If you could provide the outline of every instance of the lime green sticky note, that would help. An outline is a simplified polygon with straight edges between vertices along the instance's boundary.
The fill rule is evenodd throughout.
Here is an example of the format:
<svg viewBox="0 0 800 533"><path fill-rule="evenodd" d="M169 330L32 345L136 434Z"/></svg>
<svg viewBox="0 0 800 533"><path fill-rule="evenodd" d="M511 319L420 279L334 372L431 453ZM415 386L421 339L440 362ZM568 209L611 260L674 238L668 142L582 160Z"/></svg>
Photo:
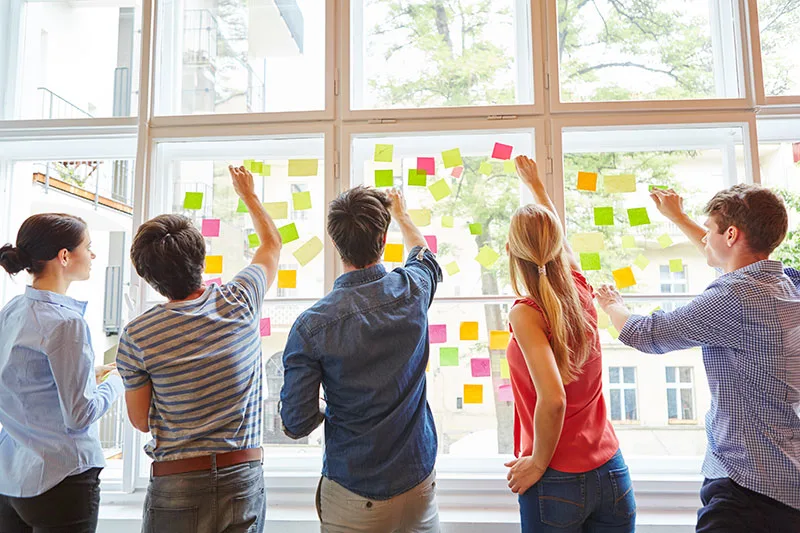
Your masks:
<svg viewBox="0 0 800 533"><path fill-rule="evenodd" d="M287 225L278 228L283 244L289 243L299 239L299 234L295 223L291 223Z"/></svg>
<svg viewBox="0 0 800 533"><path fill-rule="evenodd" d="M482 235L482 224L478 223L470 223L469 226L470 234L473 235Z"/></svg>
<svg viewBox="0 0 800 533"><path fill-rule="evenodd" d="M440 363L439 363L441 367L450 366L459 366L459 353L458 348L451 348L441 347L440 350Z"/></svg>
<svg viewBox="0 0 800 533"><path fill-rule="evenodd" d="M619 331L612 325L607 328L607 330L612 338L616 340L617 339L619 338Z"/></svg>
<svg viewBox="0 0 800 533"><path fill-rule="evenodd" d="M393 145L389 144L376 144L374 151L374 162L382 162L391 163L393 159Z"/></svg>
<svg viewBox="0 0 800 533"><path fill-rule="evenodd" d="M635 259L636 260L632 263L636 266L641 270L643 270L647 268L647 267L650 263L649 259L645 256L641 254Z"/></svg>
<svg viewBox="0 0 800 533"><path fill-rule="evenodd" d="M475 259L477 261L484 267L488 269L499 259L500 255L495 251L487 245L484 245L479 251Z"/></svg>
<svg viewBox="0 0 800 533"><path fill-rule="evenodd" d="M651 191L655 189L664 190L668 190L669 188L668 186L662 185L654 185L652 184L648 186L648 191Z"/></svg>
<svg viewBox="0 0 800 533"><path fill-rule="evenodd" d="M651 310L649 314L651 315L657 312L662 310L661 306L657 306Z"/></svg>
<svg viewBox="0 0 800 533"><path fill-rule="evenodd" d="M318 166L319 162L318 159L293 159L288 161L288 176L293 177L301 177L316 176L318 173Z"/></svg>
<svg viewBox="0 0 800 533"><path fill-rule="evenodd" d="M503 162L503 170L505 174L516 174L516 168L514 160L513 159L511 160L507 160Z"/></svg>
<svg viewBox="0 0 800 533"><path fill-rule="evenodd" d="M311 194L310 191L305 191L303 192L297 192L292 194L293 203L293 207L294 211L307 210L312 208Z"/></svg>
<svg viewBox="0 0 800 533"><path fill-rule="evenodd" d="M421 227L429 226L431 223L431 211L427 209L409 209L408 213L410 217L416 226Z"/></svg>
<svg viewBox="0 0 800 533"><path fill-rule="evenodd" d="M445 266L446 272L447 270L448 275L452 276L460 272L460 269L457 263L457 262L454 261Z"/></svg>
<svg viewBox="0 0 800 533"><path fill-rule="evenodd" d="M256 233L252 233L248 235L248 240L249 248L254 248L260 246L261 242L257 234Z"/></svg>
<svg viewBox="0 0 800 533"><path fill-rule="evenodd" d="M492 164L487 161L485 161L480 164L479 168L479 172L484 175L488 176L492 174L493 169L492 168Z"/></svg>
<svg viewBox="0 0 800 533"><path fill-rule="evenodd" d="M375 170L374 174L376 187L394 187L394 179L393 170L389 169L387 170Z"/></svg>
<svg viewBox="0 0 800 533"><path fill-rule="evenodd" d="M682 259L678 258L680 259L673 259L669 260L670 272L675 273L683 272L684 268L682 260Z"/></svg>
<svg viewBox="0 0 800 533"><path fill-rule="evenodd" d="M637 247L636 242L636 240L634 236L626 235L622 237L622 248L625 249L633 249Z"/></svg>
<svg viewBox="0 0 800 533"><path fill-rule="evenodd" d="M243 160L242 166L243 166L248 170L252 172L254 162L256 162L254 160L246 159L247 160Z"/></svg>
<svg viewBox="0 0 800 533"><path fill-rule="evenodd" d="M613 207L594 207L594 221L595 225L600 226L614 225L614 211Z"/></svg>
<svg viewBox="0 0 800 533"><path fill-rule="evenodd" d="M453 228L454 226L454 217L450 215L446 215L442 216L441 224L443 228Z"/></svg>
<svg viewBox="0 0 800 533"><path fill-rule="evenodd" d="M663 248L667 248L671 246L674 242L668 234L664 234L658 238L658 242L662 249Z"/></svg>
<svg viewBox="0 0 800 533"><path fill-rule="evenodd" d="M573 235L570 240L573 250L578 253L585 252L598 252L605 249L604 236L602 233L596 232L590 233L581 233Z"/></svg>
<svg viewBox="0 0 800 533"><path fill-rule="evenodd" d="M449 150L442 152L442 156L445 168L451 168L460 166L464 165L459 147Z"/></svg>
<svg viewBox="0 0 800 533"><path fill-rule="evenodd" d="M250 169L253 174L260 174L263 170L263 163L260 161L253 161Z"/></svg>
<svg viewBox="0 0 800 533"><path fill-rule="evenodd" d="M446 180L445 179L441 179L429 187L429 190L436 201L439 201L449 196L452 192Z"/></svg>
<svg viewBox="0 0 800 533"><path fill-rule="evenodd" d="M280 219L284 219L288 218L288 202L264 202L262 204L270 217L275 220Z"/></svg>
<svg viewBox="0 0 800 533"><path fill-rule="evenodd" d="M651 223L647 210L644 206L640 208L634 208L628 209L628 216L631 226L635 227L636 226L647 225Z"/></svg>
<svg viewBox="0 0 800 533"><path fill-rule="evenodd" d="M425 187L427 184L427 171L423 169L409 169L408 174L408 186L420 186Z"/></svg>
<svg viewBox="0 0 800 533"><path fill-rule="evenodd" d="M597 313L598 317L597 322L597 327L600 329L606 329L611 325L610 321L610 317L604 312L602 310L598 309Z"/></svg>
<svg viewBox="0 0 800 533"><path fill-rule="evenodd" d="M323 243L319 238L315 236L296 250L293 254L301 266L304 266L314 259L323 249Z"/></svg>
<svg viewBox="0 0 800 533"><path fill-rule="evenodd" d="M606 176L603 177L604 188L604 192L609 193L627 193L636 191L636 184L635 175L631 174L620 174L622 175Z"/></svg>
<svg viewBox="0 0 800 533"><path fill-rule="evenodd" d="M591 253L581 253L580 256L581 268L585 271L596 271L601 270L600 254L596 252Z"/></svg>
<svg viewBox="0 0 800 533"><path fill-rule="evenodd" d="M236 211L236 213L248 213L249 211L247 207L242 199L239 199Z"/></svg>
<svg viewBox="0 0 800 533"><path fill-rule="evenodd" d="M271 176L271 165L265 164L262 163L262 167L260 172L258 173L262 176L266 176L267 177Z"/></svg>
<svg viewBox="0 0 800 533"><path fill-rule="evenodd" d="M201 192L186 192L183 205L184 209L191 210L198 210L202 209L202 206L204 194Z"/></svg>

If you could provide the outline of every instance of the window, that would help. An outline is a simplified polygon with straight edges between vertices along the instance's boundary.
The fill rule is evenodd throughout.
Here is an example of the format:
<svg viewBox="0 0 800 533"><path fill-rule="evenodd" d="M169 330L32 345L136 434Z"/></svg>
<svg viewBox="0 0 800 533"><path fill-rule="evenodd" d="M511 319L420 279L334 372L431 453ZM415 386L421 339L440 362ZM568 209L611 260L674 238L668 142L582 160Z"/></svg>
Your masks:
<svg viewBox="0 0 800 533"><path fill-rule="evenodd" d="M638 422L636 375L636 367L609 367L608 371L609 387L609 401L610 420L618 422Z"/></svg>
<svg viewBox="0 0 800 533"><path fill-rule="evenodd" d="M800 95L800 45L795 38L800 28L800 5L796 2L789 2L777 0L758 0L758 11L765 94L771 96Z"/></svg>
<svg viewBox="0 0 800 533"><path fill-rule="evenodd" d="M676 272L677 266L673 267L670 263L665 265L659 265L659 269L661 282L660 287L660 292L664 294L683 294L688 292L688 267L683 264L681 270ZM674 311L679 305L672 301L662 303L662 309L665 311Z"/></svg>
<svg viewBox="0 0 800 533"><path fill-rule="evenodd" d="M666 387L667 396L668 416L670 423L674 423L687 422L696 423L696 419L694 407L694 392L693 367L666 367Z"/></svg>

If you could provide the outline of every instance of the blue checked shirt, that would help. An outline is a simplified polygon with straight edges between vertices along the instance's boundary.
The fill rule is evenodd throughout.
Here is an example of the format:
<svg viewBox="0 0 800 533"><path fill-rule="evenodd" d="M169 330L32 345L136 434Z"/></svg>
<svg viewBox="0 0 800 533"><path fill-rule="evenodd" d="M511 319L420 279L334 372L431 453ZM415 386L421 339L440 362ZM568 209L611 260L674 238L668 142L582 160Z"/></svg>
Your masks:
<svg viewBox="0 0 800 533"><path fill-rule="evenodd" d="M708 444L702 473L709 479L728 477L740 485L800 510L800 271L783 267L780 262L765 259L715 279L698 298L671 313L657 312L650 316L631 316L620 333L619 341L647 353L662 353L701 346L711 393L711 407L705 418Z"/></svg>

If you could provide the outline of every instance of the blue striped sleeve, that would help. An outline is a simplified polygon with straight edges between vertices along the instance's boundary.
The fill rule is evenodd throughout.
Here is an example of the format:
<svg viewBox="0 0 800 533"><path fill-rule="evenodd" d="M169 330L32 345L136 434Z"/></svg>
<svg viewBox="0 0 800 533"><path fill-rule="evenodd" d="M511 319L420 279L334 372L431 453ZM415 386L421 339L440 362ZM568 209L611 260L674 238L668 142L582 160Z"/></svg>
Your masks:
<svg viewBox="0 0 800 533"><path fill-rule="evenodd" d="M257 316L260 312L262 303L268 290L266 273L263 267L259 265L251 264L236 275L225 287L239 299L243 301L252 312Z"/></svg>
<svg viewBox="0 0 800 533"><path fill-rule="evenodd" d="M123 332L119 343L116 361L118 370L122 378L126 390L135 390L150 383L150 374L146 371L143 359L139 356L135 345L129 336L126 328Z"/></svg>

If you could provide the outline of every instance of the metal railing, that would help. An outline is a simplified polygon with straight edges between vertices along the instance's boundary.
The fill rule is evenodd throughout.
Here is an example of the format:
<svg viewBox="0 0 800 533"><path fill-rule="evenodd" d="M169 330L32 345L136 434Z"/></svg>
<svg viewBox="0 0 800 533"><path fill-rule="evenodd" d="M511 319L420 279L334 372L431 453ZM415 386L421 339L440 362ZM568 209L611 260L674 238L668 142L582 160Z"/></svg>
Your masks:
<svg viewBox="0 0 800 533"><path fill-rule="evenodd" d="M122 451L123 443L123 431L125 412L124 403L121 399L116 401L106 414L98 420L98 433L102 449L108 452L114 450Z"/></svg>
<svg viewBox="0 0 800 533"><path fill-rule="evenodd" d="M91 114L45 87L38 87L37 89L41 94L41 118L46 119L60 119L83 118L94 118Z"/></svg>

